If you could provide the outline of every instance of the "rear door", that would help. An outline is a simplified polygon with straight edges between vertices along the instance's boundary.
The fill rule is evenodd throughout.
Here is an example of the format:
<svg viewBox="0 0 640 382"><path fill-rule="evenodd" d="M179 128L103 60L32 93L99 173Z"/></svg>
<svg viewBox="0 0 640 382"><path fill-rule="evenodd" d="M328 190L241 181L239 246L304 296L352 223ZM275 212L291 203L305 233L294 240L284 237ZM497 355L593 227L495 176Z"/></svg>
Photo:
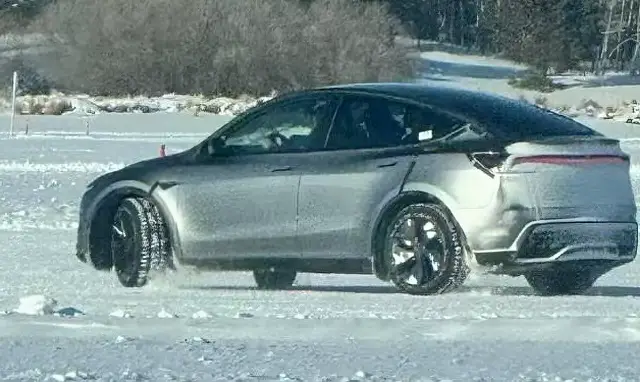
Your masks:
<svg viewBox="0 0 640 382"><path fill-rule="evenodd" d="M302 171L298 201L298 234L302 247L303 257L310 259L341 257L348 258L369 256L371 249L371 221L377 207L387 198L398 193L413 160L414 149L403 144L402 138L405 133L397 111L402 109L404 105L376 98L350 96L343 99L330 130L324 150L309 154L305 158L305 163L299 166Z"/></svg>

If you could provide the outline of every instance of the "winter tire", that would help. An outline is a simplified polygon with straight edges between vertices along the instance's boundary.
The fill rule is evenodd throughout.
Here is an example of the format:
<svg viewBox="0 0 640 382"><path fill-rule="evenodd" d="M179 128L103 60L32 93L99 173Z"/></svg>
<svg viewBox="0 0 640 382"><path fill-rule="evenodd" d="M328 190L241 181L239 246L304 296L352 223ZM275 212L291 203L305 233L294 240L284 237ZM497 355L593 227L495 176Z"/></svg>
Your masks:
<svg viewBox="0 0 640 382"><path fill-rule="evenodd" d="M267 270L253 270L254 278L259 289L285 289L291 287L296 279L297 273L291 270L286 270L271 269Z"/></svg>
<svg viewBox="0 0 640 382"><path fill-rule="evenodd" d="M126 198L120 204L116 211L111 228L111 252L114 266L119 282L126 287L142 287L147 283L150 270L163 270L167 267L169 252L169 245L166 233L166 228L156 207L150 201L140 198Z"/></svg>
<svg viewBox="0 0 640 382"><path fill-rule="evenodd" d="M391 279L400 290L409 294L426 295L445 293L462 285L470 272L465 253L463 239L453 219L444 208L436 204L419 203L407 206L400 211L390 222L386 230L384 251L391 271Z"/></svg>
<svg viewBox="0 0 640 382"><path fill-rule="evenodd" d="M546 296L561 295L569 295L582 294L591 288L600 275L588 267L583 268L573 267L553 267L555 268L535 271L525 274L525 277L530 286L534 289L537 294Z"/></svg>

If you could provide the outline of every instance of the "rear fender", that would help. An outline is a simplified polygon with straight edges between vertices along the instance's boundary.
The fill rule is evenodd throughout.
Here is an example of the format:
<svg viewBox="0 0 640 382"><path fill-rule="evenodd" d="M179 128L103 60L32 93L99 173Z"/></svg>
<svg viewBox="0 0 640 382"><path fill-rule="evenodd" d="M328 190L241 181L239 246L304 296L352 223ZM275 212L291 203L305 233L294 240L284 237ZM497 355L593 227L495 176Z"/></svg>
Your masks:
<svg viewBox="0 0 640 382"><path fill-rule="evenodd" d="M422 182L408 182L403 187L401 191L403 193L420 193L428 195L436 199L451 213L453 217L463 230L466 228L464 223L466 220L463 212L459 207L458 203L449 195L441 189L433 185Z"/></svg>

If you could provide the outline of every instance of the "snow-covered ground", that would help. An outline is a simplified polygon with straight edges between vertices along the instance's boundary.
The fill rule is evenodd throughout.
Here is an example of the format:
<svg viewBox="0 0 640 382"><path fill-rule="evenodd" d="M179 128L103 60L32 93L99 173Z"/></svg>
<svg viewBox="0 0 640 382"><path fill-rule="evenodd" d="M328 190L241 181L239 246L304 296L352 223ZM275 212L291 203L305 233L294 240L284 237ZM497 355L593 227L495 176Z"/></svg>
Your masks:
<svg viewBox="0 0 640 382"><path fill-rule="evenodd" d="M568 297L535 297L523 279L474 274L460 291L440 296L420 297L404 295L371 276L301 275L293 291L256 291L250 274L229 272L190 274L155 281L143 289L121 288L113 274L97 272L74 258L75 232L79 198L87 182L102 173L142 159L157 156L160 144L166 144L168 153L189 148L231 118L207 114L157 112L152 114L100 114L89 116L19 116L16 121L17 138L8 138L9 117L0 115L0 353L0 380L28 381L88 379L116 381L223 381L343 381L356 380L431 381L640 381L640 261L606 274L587 295ZM431 70L442 69L430 79L499 91L509 67L486 59L455 58L431 51ZM623 139L623 148L632 155L632 175L635 194L640 196L640 126L580 117L605 134ZM457 70L466 65L484 67L478 71Z"/></svg>
<svg viewBox="0 0 640 382"><path fill-rule="evenodd" d="M302 275L292 291L256 291L250 274L233 272L193 274L156 281L142 290L120 288L113 274L97 272L75 259L74 252L78 200L87 181L102 173L157 154L160 143L166 144L169 153L190 147L225 122L227 117L161 113L147 115L101 115L92 117L88 136L82 118L75 116L29 117L29 134L10 139L5 133L0 139L0 312L0 371L0 380L31 381L93 378L99 380L201 381L344 380L565 381L631 381L640 378L636 357L640 350L640 262L625 266L602 278L588 296L546 298L534 296L522 279L475 274L459 292L433 297L415 297L397 293L394 288L370 276ZM634 188L640 196L640 139L634 140L633 126L607 121L587 120L609 135L625 137L624 148L634 156ZM0 117L0 126L8 127L8 117ZM41 300L30 295L42 295L57 302ZM21 116L15 126L23 126L26 118Z"/></svg>

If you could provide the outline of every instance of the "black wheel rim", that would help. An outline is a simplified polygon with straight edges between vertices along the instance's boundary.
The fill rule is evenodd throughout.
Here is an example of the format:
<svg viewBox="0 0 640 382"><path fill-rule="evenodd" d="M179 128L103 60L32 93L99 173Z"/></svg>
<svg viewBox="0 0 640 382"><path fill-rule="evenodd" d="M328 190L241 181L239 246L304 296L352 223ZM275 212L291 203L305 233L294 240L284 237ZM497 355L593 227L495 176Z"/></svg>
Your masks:
<svg viewBox="0 0 640 382"><path fill-rule="evenodd" d="M444 235L437 222L427 216L408 216L399 221L390 237L390 251L391 265L395 280L404 284L417 287L422 286L440 277L444 272L446 264L446 255Z"/></svg>
<svg viewBox="0 0 640 382"><path fill-rule="evenodd" d="M136 264L135 240L133 232L133 223L132 216L125 211L119 210L115 216L112 225L111 241L112 255L118 273L122 275L131 275L134 273Z"/></svg>

